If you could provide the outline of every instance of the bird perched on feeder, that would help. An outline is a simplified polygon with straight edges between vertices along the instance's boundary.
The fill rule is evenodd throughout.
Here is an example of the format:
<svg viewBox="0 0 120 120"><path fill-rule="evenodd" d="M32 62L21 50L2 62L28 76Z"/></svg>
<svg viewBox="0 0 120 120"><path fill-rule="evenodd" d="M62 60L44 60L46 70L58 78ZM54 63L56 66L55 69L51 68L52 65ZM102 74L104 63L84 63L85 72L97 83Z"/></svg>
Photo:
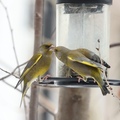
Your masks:
<svg viewBox="0 0 120 120"><path fill-rule="evenodd" d="M93 78L97 83L101 90L103 95L107 95L105 94L110 93L108 89L105 84L105 83L102 78L103 76L103 70L102 65L108 68L110 68L110 67L105 61L100 59L99 56L98 56L93 52L86 49L81 49L71 50L62 46L57 46L59 47L55 47L54 51L56 55L57 58L67 66L79 75L82 76L83 80L86 81L87 81L87 78ZM101 62L102 60L102 64Z"/></svg>
<svg viewBox="0 0 120 120"><path fill-rule="evenodd" d="M22 80L24 83L22 94L22 99L23 99L27 91L31 85L31 84L33 81L33 79L43 75L47 72L50 66L51 62L52 55L53 51L53 44L49 43L48 43L41 45L38 52L34 55L33 56L28 62L28 63L22 73L20 77L20 79L17 84L15 88L17 88L20 83L21 85Z"/></svg>

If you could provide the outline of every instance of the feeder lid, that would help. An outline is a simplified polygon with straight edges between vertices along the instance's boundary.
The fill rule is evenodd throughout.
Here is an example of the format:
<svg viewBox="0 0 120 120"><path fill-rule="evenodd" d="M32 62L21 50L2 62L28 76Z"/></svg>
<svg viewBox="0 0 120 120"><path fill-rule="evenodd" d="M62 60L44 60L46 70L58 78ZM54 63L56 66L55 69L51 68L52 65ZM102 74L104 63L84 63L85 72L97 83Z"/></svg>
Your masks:
<svg viewBox="0 0 120 120"><path fill-rule="evenodd" d="M88 78L87 82L84 82L82 79L79 83L78 80L78 78L64 78L54 77L50 77L46 80L44 80L38 84L41 86L48 87L63 87L76 88L91 87L91 88L98 87L97 83L96 82L95 83L93 79L89 78ZM118 86L120 86L120 80L118 80L108 79L109 85ZM107 83L106 84L107 86Z"/></svg>
<svg viewBox="0 0 120 120"><path fill-rule="evenodd" d="M112 4L112 0L57 0L56 4L57 2L57 4L64 3L79 3L92 4L99 3L103 4L107 4L111 5Z"/></svg>

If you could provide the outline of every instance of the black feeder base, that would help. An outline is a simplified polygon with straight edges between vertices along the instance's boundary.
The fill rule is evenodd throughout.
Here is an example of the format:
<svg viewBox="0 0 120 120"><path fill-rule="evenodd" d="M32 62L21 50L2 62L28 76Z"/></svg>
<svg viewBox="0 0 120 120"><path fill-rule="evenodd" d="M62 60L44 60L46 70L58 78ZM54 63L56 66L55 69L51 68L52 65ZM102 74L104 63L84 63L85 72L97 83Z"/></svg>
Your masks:
<svg viewBox="0 0 120 120"><path fill-rule="evenodd" d="M95 88L93 87L98 87L97 83L93 81L95 80L91 79L90 77L87 81L88 82L84 82L82 79L79 83L78 81L78 78L66 78L54 77L50 77L46 80L41 81L43 82L39 82L39 85L45 87L62 87L77 88L88 87ZM109 79L107 80L109 83L109 85L118 86L120 86L120 80ZM106 84L107 86L107 83Z"/></svg>

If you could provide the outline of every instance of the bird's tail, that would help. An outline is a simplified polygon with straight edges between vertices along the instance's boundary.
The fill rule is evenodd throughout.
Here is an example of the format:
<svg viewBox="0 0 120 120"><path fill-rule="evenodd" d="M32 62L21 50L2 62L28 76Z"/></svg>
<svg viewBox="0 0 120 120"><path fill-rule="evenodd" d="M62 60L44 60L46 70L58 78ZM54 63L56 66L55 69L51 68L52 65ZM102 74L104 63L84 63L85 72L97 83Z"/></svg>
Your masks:
<svg viewBox="0 0 120 120"><path fill-rule="evenodd" d="M103 95L110 94L110 92L106 86L105 84L101 86L101 90Z"/></svg>
<svg viewBox="0 0 120 120"><path fill-rule="evenodd" d="M22 102L24 99L24 94L22 93L21 101L20 104L20 108L22 104Z"/></svg>
<svg viewBox="0 0 120 120"><path fill-rule="evenodd" d="M28 89L27 85L24 84L23 91L22 90L22 95L20 105L21 108L22 102L23 101L25 96Z"/></svg>
<svg viewBox="0 0 120 120"><path fill-rule="evenodd" d="M22 102L23 101L26 94L29 88L31 83L27 82L29 83L25 83L25 82L24 80L24 85L23 89L22 94L20 105L21 108Z"/></svg>
<svg viewBox="0 0 120 120"><path fill-rule="evenodd" d="M96 74L95 77L97 83L101 90L103 95L110 94L110 92L108 88L107 87L107 86L103 80L101 76L102 76L101 72L99 71L98 73L100 74Z"/></svg>
<svg viewBox="0 0 120 120"><path fill-rule="evenodd" d="M15 87L15 89L20 85L23 80L24 79L20 79Z"/></svg>

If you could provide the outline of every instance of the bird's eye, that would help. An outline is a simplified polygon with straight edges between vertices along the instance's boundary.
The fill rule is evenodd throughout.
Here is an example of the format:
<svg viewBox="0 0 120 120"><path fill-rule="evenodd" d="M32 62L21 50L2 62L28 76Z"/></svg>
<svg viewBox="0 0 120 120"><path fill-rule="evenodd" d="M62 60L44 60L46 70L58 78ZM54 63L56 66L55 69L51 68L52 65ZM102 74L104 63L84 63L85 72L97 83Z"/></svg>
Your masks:
<svg viewBox="0 0 120 120"><path fill-rule="evenodd" d="M49 49L50 47L50 45L45 45L45 48Z"/></svg>
<svg viewBox="0 0 120 120"><path fill-rule="evenodd" d="M48 48L51 46L49 45L44 46L47 48Z"/></svg>
<svg viewBox="0 0 120 120"><path fill-rule="evenodd" d="M56 52L59 50L55 49L55 53Z"/></svg>

